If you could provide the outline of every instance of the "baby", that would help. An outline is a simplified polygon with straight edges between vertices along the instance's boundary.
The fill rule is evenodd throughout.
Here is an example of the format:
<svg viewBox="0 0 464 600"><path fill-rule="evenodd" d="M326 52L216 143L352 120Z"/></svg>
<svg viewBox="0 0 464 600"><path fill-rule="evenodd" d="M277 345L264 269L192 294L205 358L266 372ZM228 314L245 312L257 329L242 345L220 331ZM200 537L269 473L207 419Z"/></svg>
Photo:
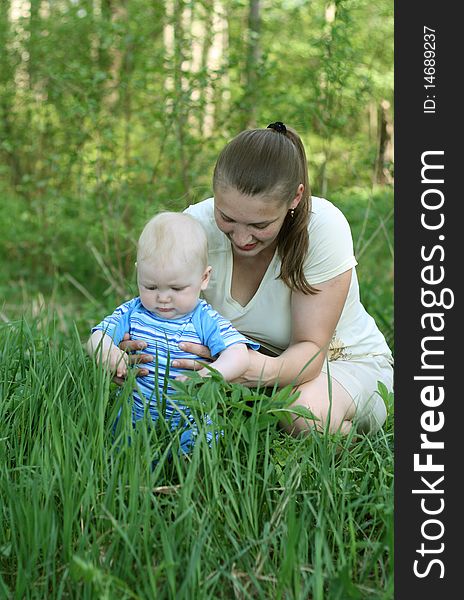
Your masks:
<svg viewBox="0 0 464 600"><path fill-rule="evenodd" d="M189 410L168 396L175 392L171 384L172 379L186 379L182 372L171 367L172 360L198 357L179 350L180 342L194 342L208 346L214 361L210 365L228 380L235 379L245 372L249 364L248 347L258 349L259 345L247 339L200 297L201 292L207 288L212 269L207 262L207 239L201 223L186 213L163 212L153 217L146 225L139 238L136 264L139 296L124 303L92 329L92 333L87 343L87 350L115 375L122 378L127 374L128 356L118 346L127 331L132 339L148 343L143 353L153 355L153 362L143 364L149 375L137 378L137 387L133 394L132 417L134 423L143 417L146 404L153 420L157 420L159 405L166 399L166 419L173 429L183 422L181 411L189 418ZM191 443L192 428L187 425L185 435L180 436L182 447ZM209 369L203 368L198 372L202 377L210 374Z"/></svg>

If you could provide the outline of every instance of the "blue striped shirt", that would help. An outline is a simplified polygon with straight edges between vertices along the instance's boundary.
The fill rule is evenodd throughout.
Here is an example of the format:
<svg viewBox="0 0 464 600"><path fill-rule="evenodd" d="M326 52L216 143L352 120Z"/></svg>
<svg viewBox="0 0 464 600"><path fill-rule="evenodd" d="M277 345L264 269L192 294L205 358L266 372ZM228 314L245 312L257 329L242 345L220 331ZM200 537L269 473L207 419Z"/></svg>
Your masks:
<svg viewBox="0 0 464 600"><path fill-rule="evenodd" d="M211 355L215 357L228 347L238 343L243 343L256 350L260 345L251 341L235 329L230 322L217 313L205 300L200 300L193 311L176 319L162 319L145 308L138 297L122 304L91 331L101 330L111 337L116 346L122 341L124 334L128 332L132 340L140 340L146 342L147 346L143 353L153 355L153 361L142 365L149 371L148 375L137 378L138 387L133 393L133 421L143 418L146 404L153 420L158 419L158 408L163 398L164 390L167 398L165 419L171 422L173 428L178 426L181 421L180 408L188 417L189 411L168 396L176 392L169 382L183 372L171 366L172 361L178 359L198 359L198 356L182 351L179 347L180 342L192 342L204 345L210 349Z"/></svg>

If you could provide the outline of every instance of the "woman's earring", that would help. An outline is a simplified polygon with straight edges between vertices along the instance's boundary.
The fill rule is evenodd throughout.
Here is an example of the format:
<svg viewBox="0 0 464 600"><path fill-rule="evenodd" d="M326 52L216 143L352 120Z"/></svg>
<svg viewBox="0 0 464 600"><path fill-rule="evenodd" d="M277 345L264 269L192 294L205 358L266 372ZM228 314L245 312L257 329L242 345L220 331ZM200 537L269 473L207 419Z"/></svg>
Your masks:
<svg viewBox="0 0 464 600"><path fill-rule="evenodd" d="M293 220L294 216L295 209L293 208L289 210L291 218L292 218Z"/></svg>

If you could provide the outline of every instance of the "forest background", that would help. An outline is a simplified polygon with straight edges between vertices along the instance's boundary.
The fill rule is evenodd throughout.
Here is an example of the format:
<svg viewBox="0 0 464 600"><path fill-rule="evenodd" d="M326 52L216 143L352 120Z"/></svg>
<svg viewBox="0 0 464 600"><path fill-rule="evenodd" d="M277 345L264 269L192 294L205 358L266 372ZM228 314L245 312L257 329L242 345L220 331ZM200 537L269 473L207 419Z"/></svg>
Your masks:
<svg viewBox="0 0 464 600"><path fill-rule="evenodd" d="M143 224L160 209L180 210L211 195L211 173L220 148L242 129L281 120L299 131L307 150L312 194L326 197L342 209L352 227L362 300L393 347L393 1L376 0L0 0L0 598L152 599L283 598L303 600L391 599L393 595L393 395L379 387L389 417L377 435L342 438L312 431L306 438L291 438L277 427L294 395L290 387L266 393L212 378L187 384L181 395L197 420L199 436L188 462L178 459L179 439L162 420L133 429L128 408L133 377L118 395L115 384L83 352L82 344L92 325L137 291L134 268L136 241ZM206 443L204 411L223 434L210 445ZM112 426L121 410L117 432Z"/></svg>
<svg viewBox="0 0 464 600"><path fill-rule="evenodd" d="M220 148L240 130L281 120L297 129L307 146L312 194L327 197L345 212L352 226L364 301L392 345L393 144L392 133L393 74L393 4L389 1L347 0L331 2L324 0L171 0L164 2L145 0L1 0L0 9L0 317L5 322L32 311L36 316L45 305L59 317L61 329L68 330L68 316L72 315L82 332L109 309L136 292L134 274L135 242L144 222L160 209L180 210L211 195L211 173Z"/></svg>

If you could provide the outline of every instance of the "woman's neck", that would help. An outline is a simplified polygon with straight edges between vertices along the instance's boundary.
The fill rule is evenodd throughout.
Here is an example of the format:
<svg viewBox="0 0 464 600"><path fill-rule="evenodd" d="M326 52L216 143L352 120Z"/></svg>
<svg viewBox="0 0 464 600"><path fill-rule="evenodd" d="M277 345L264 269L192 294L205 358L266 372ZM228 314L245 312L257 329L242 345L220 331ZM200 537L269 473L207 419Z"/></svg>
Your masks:
<svg viewBox="0 0 464 600"><path fill-rule="evenodd" d="M274 255L275 247L269 246L257 255L251 257L241 256L233 254L233 263L230 293L233 299L244 307L249 303L256 293L270 265Z"/></svg>

